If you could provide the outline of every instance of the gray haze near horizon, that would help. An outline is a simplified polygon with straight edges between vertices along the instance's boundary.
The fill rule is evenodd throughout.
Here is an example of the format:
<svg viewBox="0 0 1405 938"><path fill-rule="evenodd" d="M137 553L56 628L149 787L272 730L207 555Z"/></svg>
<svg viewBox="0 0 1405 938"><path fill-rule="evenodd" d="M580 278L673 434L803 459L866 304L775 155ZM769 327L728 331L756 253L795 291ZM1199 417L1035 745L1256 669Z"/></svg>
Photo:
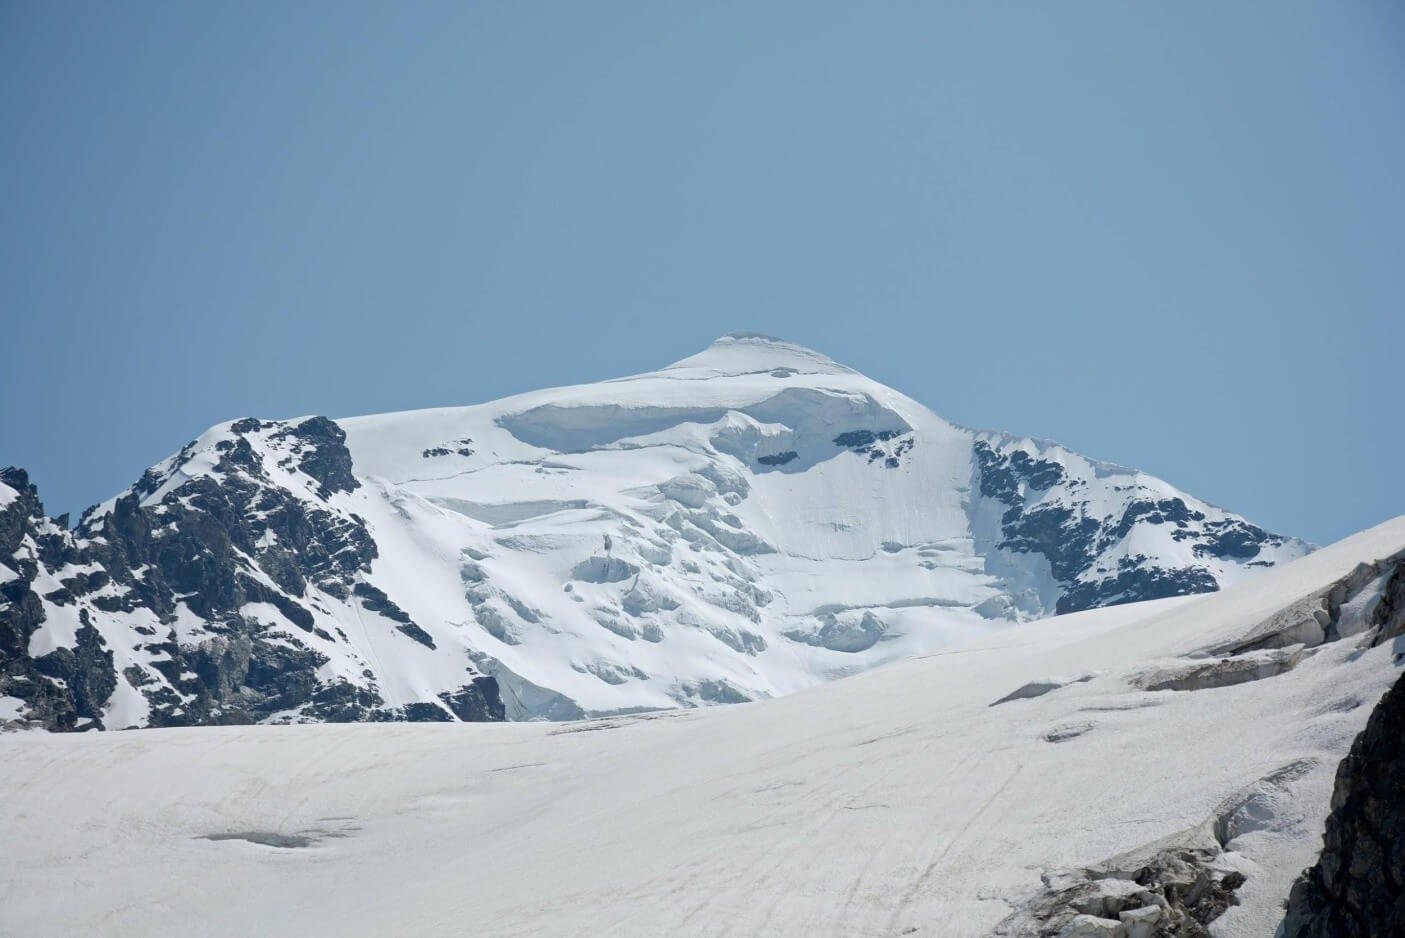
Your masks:
<svg viewBox="0 0 1405 938"><path fill-rule="evenodd" d="M74 511L113 494L210 424L239 416L347 415L484 401L518 391L647 371L697 351L724 331L754 329L819 349L964 425L1053 438L1092 456L1144 469L1275 530L1325 543L1402 512L1401 354L1405 341L1405 7L1392 2L1012 5L722 3L718 4L10 3L0 17L0 462L29 467L51 512Z"/></svg>

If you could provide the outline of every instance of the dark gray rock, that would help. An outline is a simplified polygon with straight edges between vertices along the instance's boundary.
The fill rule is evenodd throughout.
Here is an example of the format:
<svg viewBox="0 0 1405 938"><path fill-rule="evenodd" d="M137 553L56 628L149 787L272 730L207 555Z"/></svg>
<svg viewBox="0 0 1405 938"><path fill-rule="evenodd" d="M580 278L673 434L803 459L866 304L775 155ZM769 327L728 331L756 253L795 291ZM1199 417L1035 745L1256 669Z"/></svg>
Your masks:
<svg viewBox="0 0 1405 938"><path fill-rule="evenodd" d="M426 706L387 710L370 673L364 686L317 677L328 657L296 634L333 642L312 612L311 586L384 617L410 638L433 650L433 638L381 591L365 581L378 552L363 519L335 505L332 497L358 488L342 429L324 417L290 423L242 419L215 446L215 472L190 478L175 474L194 451L195 443L151 470L105 511L88 510L74 532L45 517L37 492L22 469L0 469L0 480L19 494L0 511L0 560L20 575L0 585L0 693L25 701L24 720L55 730L104 728L103 712L120 681L143 695L149 704L148 725L169 726L258 722L273 718L335 721L424 719L433 711L448 719L504 719L496 681L479 675L447 701L424 701ZM73 644L37 657L29 655L30 639L46 620L46 604L53 609L77 608L82 625ZM153 656L152 664L117 670L103 634L132 636ZM263 460L276 453L280 469L304 476L313 498L273 482ZM71 566L79 569L41 597L32 587L41 569L55 575ZM250 603L270 605L294 631L244 613ZM174 625L181 604L200 620L196 632L177 634Z"/></svg>
<svg viewBox="0 0 1405 938"><path fill-rule="evenodd" d="M396 622L398 630L407 636L433 650L436 646L430 635L414 622L404 610L387 597L383 591L366 582L357 582L352 589L353 594L361 599L362 606L370 611L378 613Z"/></svg>
<svg viewBox="0 0 1405 938"><path fill-rule="evenodd" d="M485 675L477 677L454 693L440 693L440 698L459 719L468 722L500 721L505 719L505 710L498 683L495 677Z"/></svg>
<svg viewBox="0 0 1405 938"><path fill-rule="evenodd" d="M911 450L915 444L914 438L905 430L889 429L874 431L866 429L845 431L832 439L835 445L867 457L870 464L880 463L887 468L898 468L901 464L901 457Z"/></svg>
<svg viewBox="0 0 1405 938"><path fill-rule="evenodd" d="M980 439L974 444L974 483L981 496L1003 506L998 547L1009 551L1042 555L1064 591L1056 603L1056 613L1066 613L1116 604L1213 591L1220 585L1211 571L1201 566L1159 567L1145 556L1122 558L1116 570L1092 573L1102 552L1128 535L1136 524L1150 524L1168 527L1174 540L1191 542L1194 556L1250 562L1267 546L1280 546L1288 540L1239 519L1211 519L1179 498L1130 497L1117 513L1107 516L1093 513L1088 501L1074 497L1046 503L1043 494L1060 487L1075 495L1082 482L1070 478L1058 461L1031 456L1019 448L1003 451Z"/></svg>
<svg viewBox="0 0 1405 938"><path fill-rule="evenodd" d="M421 456L426 459L450 455L471 456L474 452L470 445L474 441L470 438L464 438L447 442L437 446L428 448L422 451Z"/></svg>
<svg viewBox="0 0 1405 938"><path fill-rule="evenodd" d="M1405 678L1400 679L1382 699L1338 768L1330 813L1326 823L1321 854L1316 864L1306 870L1291 891L1283 931L1284 938L1363 938L1405 934Z"/></svg>
<svg viewBox="0 0 1405 938"><path fill-rule="evenodd" d="M352 460L345 443L345 433L337 424L325 417L317 416L307 419L281 433L298 441L295 451L299 453L298 469L321 483L321 493L324 497L333 492L351 492L360 486L352 473Z"/></svg>
<svg viewBox="0 0 1405 938"><path fill-rule="evenodd" d="M1242 874L1222 869L1214 864L1219 852L1211 847L1186 845L1161 848L1131 867L1109 866L1051 872L1042 876L1044 888L996 927L994 936L1042 936L1098 934L1078 927L1087 916L1113 923L1143 922L1142 931L1132 933L1179 938L1210 938L1209 924L1238 902L1235 893L1246 881ZM1109 928L1108 933L1128 934Z"/></svg>

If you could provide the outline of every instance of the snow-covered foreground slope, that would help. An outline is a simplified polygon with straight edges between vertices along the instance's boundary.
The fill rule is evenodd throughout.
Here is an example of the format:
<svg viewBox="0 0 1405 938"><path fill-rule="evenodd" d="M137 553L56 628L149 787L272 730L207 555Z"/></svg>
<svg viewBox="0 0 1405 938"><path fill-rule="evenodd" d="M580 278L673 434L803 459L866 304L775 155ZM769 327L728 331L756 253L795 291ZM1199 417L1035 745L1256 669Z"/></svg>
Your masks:
<svg viewBox="0 0 1405 938"><path fill-rule="evenodd" d="M0 664L19 657L19 680L0 676L0 706L41 726L68 727L358 720L555 719L766 698L997 631L1017 621L1122 602L1204 592L1305 553L1309 545L1268 532L1143 473L1087 459L1052 443L960 429L905 396L806 348L743 333L657 372L602 383L536 392L482 405L345 419L241 420L216 427L149 471L131 490L88 513L72 537L40 515L37 496L20 474L0 477Z"/></svg>
<svg viewBox="0 0 1405 938"><path fill-rule="evenodd" d="M958 646L766 702L565 724L345 725L141 730L121 734L0 735L0 933L21 935L658 935L987 935L997 928L1025 935L1060 897L1041 877L1079 897L1092 888L1079 869L1136 870L1168 845L1193 858L1219 893L1239 900L1211 924L1218 936L1271 935L1293 879L1315 856L1336 765L1399 669L1394 639L1405 613L1405 517L1216 593L1087 611L994 631Z"/></svg>

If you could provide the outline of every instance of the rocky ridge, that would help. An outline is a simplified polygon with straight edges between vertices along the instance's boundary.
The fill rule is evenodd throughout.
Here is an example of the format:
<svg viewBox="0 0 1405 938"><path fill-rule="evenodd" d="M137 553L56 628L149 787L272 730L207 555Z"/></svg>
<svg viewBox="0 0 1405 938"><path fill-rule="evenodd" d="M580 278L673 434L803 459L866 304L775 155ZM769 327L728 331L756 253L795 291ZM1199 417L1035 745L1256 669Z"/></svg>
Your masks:
<svg viewBox="0 0 1405 938"><path fill-rule="evenodd" d="M387 707L373 679L354 683L328 667L330 657L316 646L337 641L323 620L328 600L359 608L356 614L384 621L414 642L425 640L417 625L363 577L378 554L364 520L331 504L334 495L358 488L340 427L323 417L295 422L236 421L215 448L209 474L188 477L181 471L197 444L147 472L131 491L84 517L73 531L45 516L37 492L21 469L0 469L0 557L6 558L0 590L0 696L23 702L22 721L60 730L107 728L113 724L160 726L299 721L503 719L496 682L465 663L463 687L438 699ZM35 647L35 636L47 623L54 648ZM267 463L272 456L284 477L274 482Z"/></svg>

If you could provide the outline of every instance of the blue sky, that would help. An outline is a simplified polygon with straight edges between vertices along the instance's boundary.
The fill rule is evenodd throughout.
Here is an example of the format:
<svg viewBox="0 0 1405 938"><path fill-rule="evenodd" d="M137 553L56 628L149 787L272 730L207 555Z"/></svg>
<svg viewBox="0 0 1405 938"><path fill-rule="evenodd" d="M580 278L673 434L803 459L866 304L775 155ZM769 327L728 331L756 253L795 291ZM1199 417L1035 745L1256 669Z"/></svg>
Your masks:
<svg viewBox="0 0 1405 938"><path fill-rule="evenodd" d="M1400 373L1405 340L1405 7L1393 2L1124 4L524 3L6 3L0 17L0 461L29 467L51 511L75 511L112 494L210 424L238 416L346 415L489 400L512 392L649 370L692 353L725 331L755 329L818 348L963 424L1054 438L1088 454L1145 469L1277 530L1326 542L1404 511Z"/></svg>

